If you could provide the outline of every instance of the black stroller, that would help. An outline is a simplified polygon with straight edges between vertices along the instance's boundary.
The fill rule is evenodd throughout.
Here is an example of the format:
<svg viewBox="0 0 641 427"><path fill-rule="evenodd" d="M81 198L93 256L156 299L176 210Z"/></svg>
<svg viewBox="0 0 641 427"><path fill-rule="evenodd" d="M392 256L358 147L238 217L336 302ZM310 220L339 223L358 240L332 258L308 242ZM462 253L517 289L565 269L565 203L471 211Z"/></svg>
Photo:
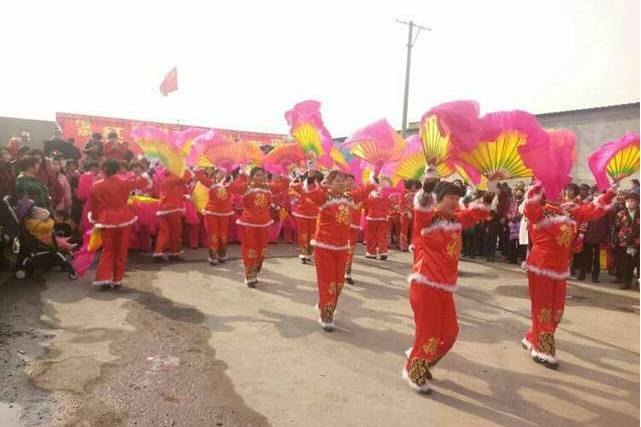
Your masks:
<svg viewBox="0 0 641 427"><path fill-rule="evenodd" d="M59 267L61 271L66 272L70 280L75 280L78 276L71 263L74 255L61 252L58 247L47 245L29 232L23 224L23 218L19 217L14 207L10 196L6 196L3 200L0 209L0 217L2 225L2 239L4 244L11 247L15 260L14 269L16 279L21 280L31 275L35 270L48 271L55 267Z"/></svg>

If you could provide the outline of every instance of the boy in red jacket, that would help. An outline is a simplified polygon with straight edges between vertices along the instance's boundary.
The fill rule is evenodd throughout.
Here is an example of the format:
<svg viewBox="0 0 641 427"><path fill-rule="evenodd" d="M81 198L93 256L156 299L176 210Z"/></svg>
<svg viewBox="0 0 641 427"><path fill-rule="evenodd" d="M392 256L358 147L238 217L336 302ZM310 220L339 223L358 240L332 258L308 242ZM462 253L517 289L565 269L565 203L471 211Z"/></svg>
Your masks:
<svg viewBox="0 0 641 427"><path fill-rule="evenodd" d="M192 177L192 173L187 169L181 177L174 175L167 171L165 176L160 182L160 202L157 214L160 218L159 232L157 238L153 257L155 262L164 262L166 250L170 260L180 261L181 249L183 202L185 191L185 187Z"/></svg>
<svg viewBox="0 0 641 427"><path fill-rule="evenodd" d="M133 190L146 188L148 184L146 179L138 175L124 180L117 175L121 167L116 160L106 160L102 168L105 178L94 183L90 191L89 198L90 206L89 219L95 228L101 229L102 244L102 255L98 264L94 284L105 290L112 286L117 289L122 286L127 261L129 237L131 226L137 219L127 204L129 195Z"/></svg>

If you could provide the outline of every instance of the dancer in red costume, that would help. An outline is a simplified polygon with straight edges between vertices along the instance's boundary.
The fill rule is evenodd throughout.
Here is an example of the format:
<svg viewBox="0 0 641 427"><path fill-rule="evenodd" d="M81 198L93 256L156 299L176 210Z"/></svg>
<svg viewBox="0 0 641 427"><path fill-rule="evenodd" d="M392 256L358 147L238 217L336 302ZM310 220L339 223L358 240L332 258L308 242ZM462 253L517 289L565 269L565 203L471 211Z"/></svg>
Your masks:
<svg viewBox="0 0 641 427"><path fill-rule="evenodd" d="M174 175L167 171L165 176L160 180L160 204L157 214L160 218L159 232L157 238L153 257L155 262L163 262L165 259L165 251L169 259L175 261L179 261L182 253L181 247L182 231L183 200L185 193L185 187L194 175L187 169L181 177Z"/></svg>
<svg viewBox="0 0 641 427"><path fill-rule="evenodd" d="M292 185L292 189L302 195L298 200L292 214L296 222L299 256L301 263L305 264L311 262L313 249L311 243L312 236L315 232L319 213L319 208L317 204L304 196L315 189L318 181L317 176L319 176L321 182L323 177L319 172L313 171L309 171L302 176L303 182Z"/></svg>
<svg viewBox="0 0 641 427"><path fill-rule="evenodd" d="M569 205L545 201L541 185L537 183L527 192L524 210L524 214L528 222L532 245L524 266L528 273L529 290L531 302L531 328L521 342L523 347L529 351L534 361L551 368L558 367L558 360L556 356L555 331L563 316L566 296L566 280L569 275L569 264L573 245L577 232L577 224L593 221L608 213L610 204L616 193L611 189L591 202L579 205L573 203Z"/></svg>
<svg viewBox="0 0 641 427"><path fill-rule="evenodd" d="M209 261L210 265L227 262L227 248L229 224L229 219L233 214L231 195L227 188L225 181L226 177L224 171L216 168L210 178L204 171L197 171L196 176L199 181L204 185L209 188L209 197L208 202L202 213L209 238Z"/></svg>
<svg viewBox="0 0 641 427"><path fill-rule="evenodd" d="M388 256L388 251L390 234L389 219L391 208L391 201L389 197L392 192L390 179L385 177L380 179L380 188L372 192L364 202L365 208L367 211L367 228L366 235L367 249L366 258L376 259L378 254L381 260L386 260Z"/></svg>
<svg viewBox="0 0 641 427"><path fill-rule="evenodd" d="M350 229L350 248L347 261L345 273L345 281L352 286L355 283L351 275L353 259L356 251L356 247L359 241L362 228L360 227L363 208L363 201L354 201L354 206L352 213ZM345 178L347 191L353 191L355 188L355 179L353 175L349 174L344 174Z"/></svg>
<svg viewBox="0 0 641 427"><path fill-rule="evenodd" d="M128 252L128 245L131 226L137 219L127 204L129 194L136 189L145 189L148 185L148 181L139 174L124 180L118 176L120 165L116 160L106 160L102 168L105 178L94 183L90 191L89 200L90 209L89 220L95 228L101 229L102 244L102 255L98 264L94 284L105 290L112 286L116 288L122 287Z"/></svg>
<svg viewBox="0 0 641 427"><path fill-rule="evenodd" d="M327 187L321 187L316 190L304 195L319 206L319 221L312 243L315 247L315 260L319 297L319 322L323 329L328 332L334 329L333 315L343 286L347 260L350 249L350 228L352 223L351 216L354 209L354 204L364 199L375 188L375 184L370 184L358 190L347 192L345 177L340 171L335 170L330 172L327 178Z"/></svg>
<svg viewBox="0 0 641 427"><path fill-rule="evenodd" d="M413 215L413 204L416 193L421 187L420 181L414 180L407 180L404 185L405 189L401 202L400 211L400 228L399 247L401 251L406 252L408 251L410 243L412 239L411 232L413 231L411 226Z"/></svg>
<svg viewBox="0 0 641 427"><path fill-rule="evenodd" d="M233 193L242 195L242 202L243 210L241 216L236 222L240 226L241 238L241 248L245 270L245 283L249 288L254 288L258 281L258 275L261 269L266 253L269 236L269 228L273 222L270 211L272 193L278 193L285 190L289 185L287 178L276 178L273 182L269 183L264 169L255 166L251 171L249 177L243 174L238 176L236 180L231 183L228 188Z"/></svg>
<svg viewBox="0 0 641 427"><path fill-rule="evenodd" d="M472 226L486 217L489 211L490 192L486 197L485 203L471 203L467 209L460 209L459 200L463 193L462 186L441 180L435 187L436 203L431 208L432 194L421 191L417 193L415 211L415 237L414 260L411 274L408 279L410 286L410 302L414 313L415 331L415 339L412 347L407 353L408 357L402 373L409 385L420 392L430 392L431 369L452 347L458 334L458 324L453 295L457 288L458 266L462 241L461 230ZM493 189L495 184L491 183L488 187Z"/></svg>

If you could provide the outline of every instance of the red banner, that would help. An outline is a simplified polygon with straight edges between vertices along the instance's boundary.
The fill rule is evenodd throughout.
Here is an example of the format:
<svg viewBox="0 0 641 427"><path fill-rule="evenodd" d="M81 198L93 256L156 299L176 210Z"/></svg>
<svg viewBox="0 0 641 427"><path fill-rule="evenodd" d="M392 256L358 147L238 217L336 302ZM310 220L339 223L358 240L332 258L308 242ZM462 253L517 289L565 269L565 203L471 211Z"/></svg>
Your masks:
<svg viewBox="0 0 641 427"><path fill-rule="evenodd" d="M139 148L133 143L130 132L137 127L144 126L155 126L168 131L182 131L190 128L201 129L204 133L211 128L156 122L140 121L128 119L83 115L67 113L56 113L56 120L62 131L65 138L74 138L76 146L82 150L86 142L94 132L100 132L105 140L110 132L116 132L120 140L129 142L130 149L136 153L140 152ZM224 139L239 141L254 141L261 145L272 145L280 143L287 139L287 135L239 131L213 128L220 133Z"/></svg>

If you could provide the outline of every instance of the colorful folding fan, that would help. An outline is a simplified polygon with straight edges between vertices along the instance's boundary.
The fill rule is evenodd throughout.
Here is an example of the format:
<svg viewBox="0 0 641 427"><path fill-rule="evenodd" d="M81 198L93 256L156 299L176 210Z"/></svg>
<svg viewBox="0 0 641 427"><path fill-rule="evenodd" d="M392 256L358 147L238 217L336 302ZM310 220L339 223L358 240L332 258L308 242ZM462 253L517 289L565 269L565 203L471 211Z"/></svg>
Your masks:
<svg viewBox="0 0 641 427"><path fill-rule="evenodd" d="M175 146L178 150L180 154L183 158L187 156L190 152L195 139L200 135L204 134L203 130L199 129L191 128L186 129L186 130L170 134L170 140L171 144Z"/></svg>
<svg viewBox="0 0 641 427"><path fill-rule="evenodd" d="M193 204L196 208L198 212L204 210L209 200L209 192L208 188L199 181L198 181L194 187L192 191L191 198Z"/></svg>
<svg viewBox="0 0 641 427"><path fill-rule="evenodd" d="M521 154L526 145L531 148L544 147L549 143L549 138L546 132L539 125L536 117L526 112L520 111L488 113L481 119L482 131L480 140L474 148L470 150L460 146L454 146L457 163L461 161L474 168L482 175L490 180L532 177L533 172L524 161Z"/></svg>
<svg viewBox="0 0 641 427"><path fill-rule="evenodd" d="M197 167L216 167L229 172L238 166L243 166L249 163L260 164L263 154L259 147L255 143L247 141L236 141L223 138L218 132L212 130L194 139L194 144L188 158L188 162Z"/></svg>
<svg viewBox="0 0 641 427"><path fill-rule="evenodd" d="M588 156L588 165L595 178L598 188L603 191L610 186L609 176L615 183L638 172L640 164L639 143L639 134L628 132L616 141L607 142L600 147Z"/></svg>
<svg viewBox="0 0 641 427"><path fill-rule="evenodd" d="M277 174L285 174L289 171L291 167L301 167L305 165L307 158L301 146L296 143L284 143L273 148L263 159L263 167L269 172Z"/></svg>
<svg viewBox="0 0 641 427"><path fill-rule="evenodd" d="M332 138L323 123L320 111L320 102L312 100L307 100L297 104L290 110L285 113L285 117L290 129L290 133L308 156L318 161L320 165L329 168L331 167L332 161L329 154L332 147Z"/></svg>
<svg viewBox="0 0 641 427"><path fill-rule="evenodd" d="M134 129L131 134L135 142L140 148L144 155L151 160L157 160L167 170L173 174L181 176L186 168L185 160L185 156L181 154L179 149L172 141L172 137L166 132L158 128L149 126L142 126Z"/></svg>
<svg viewBox="0 0 641 427"><path fill-rule="evenodd" d="M361 129L348 138L342 145L342 147L348 147L353 155L373 166L376 173L380 172L387 163L399 160L401 155L406 148L406 142L389 124L386 119L381 119Z"/></svg>

